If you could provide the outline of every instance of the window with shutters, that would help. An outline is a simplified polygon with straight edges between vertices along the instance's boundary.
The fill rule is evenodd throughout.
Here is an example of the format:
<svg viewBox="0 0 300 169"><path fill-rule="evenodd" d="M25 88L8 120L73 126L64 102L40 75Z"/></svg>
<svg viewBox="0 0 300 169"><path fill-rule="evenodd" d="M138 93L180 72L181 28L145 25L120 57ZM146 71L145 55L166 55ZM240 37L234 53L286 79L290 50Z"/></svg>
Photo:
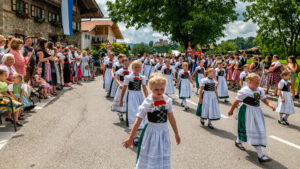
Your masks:
<svg viewBox="0 0 300 169"><path fill-rule="evenodd" d="M39 23L43 23L45 20L45 10L42 9L42 8L32 5L31 8L31 14L33 18L34 16L34 20Z"/></svg>
<svg viewBox="0 0 300 169"><path fill-rule="evenodd" d="M26 3L22 0L12 0L12 11L15 11L17 16L20 17L24 18L28 18L29 16L28 17L29 12L28 7L28 3Z"/></svg>

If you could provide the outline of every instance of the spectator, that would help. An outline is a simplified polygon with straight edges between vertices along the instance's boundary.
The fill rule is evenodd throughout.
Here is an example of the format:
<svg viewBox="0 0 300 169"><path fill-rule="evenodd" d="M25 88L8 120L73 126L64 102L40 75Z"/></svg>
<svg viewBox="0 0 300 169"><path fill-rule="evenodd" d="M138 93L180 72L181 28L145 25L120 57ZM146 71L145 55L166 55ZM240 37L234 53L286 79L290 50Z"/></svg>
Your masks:
<svg viewBox="0 0 300 169"><path fill-rule="evenodd" d="M284 68L286 68L284 69L290 71L291 72L290 76L291 86L292 97L294 100L295 96L295 89L294 87L297 75L296 73L298 68L297 61L296 63L296 58L294 56L290 56L289 58L288 56L288 63L287 65L283 65Z"/></svg>
<svg viewBox="0 0 300 169"><path fill-rule="evenodd" d="M2 62L1 61L3 56L5 53L5 48L6 40L4 36L0 35L0 65Z"/></svg>
<svg viewBox="0 0 300 169"><path fill-rule="evenodd" d="M28 52L28 55L25 57L23 57L23 54L19 51L21 50L23 46L23 42L22 40L17 38L18 39L13 39L11 42L11 48L10 53L14 55L14 57L15 61L14 66L17 72L18 73L24 76L26 75L26 67L32 54L32 52Z"/></svg>
<svg viewBox="0 0 300 169"><path fill-rule="evenodd" d="M25 39L25 43L22 49L21 48L21 53L22 53L24 57L30 57L30 59L29 60L29 64L27 65L26 72L26 76L24 77L24 81L27 82L32 78L35 66L37 65L37 61L34 49L32 46L32 38L30 37L26 37ZM32 53L31 56L28 55L31 53Z"/></svg>
<svg viewBox="0 0 300 169"><path fill-rule="evenodd" d="M5 53L9 53L11 49L11 43L14 38L15 40L15 37L13 36L8 36L6 39L6 44L4 48L5 49Z"/></svg>
<svg viewBox="0 0 300 169"><path fill-rule="evenodd" d="M269 85L273 85L274 87L274 94L273 92L272 96L276 96L277 95L278 85L278 84L281 79L280 75L281 73L281 64L279 60L279 56L278 55L274 55L273 57L273 61L269 69L269 76L268 83Z"/></svg>
<svg viewBox="0 0 300 169"><path fill-rule="evenodd" d="M5 70L7 73L7 78L5 82L8 84L11 84L13 79L12 80L13 75L17 73L13 65L14 65L15 62L14 55L13 55L9 53L7 54L5 54L2 58L2 66L1 64L0 69Z"/></svg>

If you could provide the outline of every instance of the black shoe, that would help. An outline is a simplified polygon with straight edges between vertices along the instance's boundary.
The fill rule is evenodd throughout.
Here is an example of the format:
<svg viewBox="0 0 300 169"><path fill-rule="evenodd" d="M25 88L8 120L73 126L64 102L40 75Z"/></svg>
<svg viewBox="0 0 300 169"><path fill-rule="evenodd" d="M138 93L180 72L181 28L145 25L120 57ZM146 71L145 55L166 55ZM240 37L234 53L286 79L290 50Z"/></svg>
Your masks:
<svg viewBox="0 0 300 169"><path fill-rule="evenodd" d="M120 121L124 121L123 114L121 113L119 113L119 119Z"/></svg>
<svg viewBox="0 0 300 169"><path fill-rule="evenodd" d="M283 121L284 121L286 125L290 125L288 121L284 118L283 117Z"/></svg>
<svg viewBox="0 0 300 169"><path fill-rule="evenodd" d="M267 157L268 156L263 155L262 157L258 157L259 162L262 163L269 162L273 160Z"/></svg>
<svg viewBox="0 0 300 169"><path fill-rule="evenodd" d="M14 121L10 118L6 117L5 120L6 121L8 121L12 122Z"/></svg>
<svg viewBox="0 0 300 169"><path fill-rule="evenodd" d="M183 103L181 103L181 107L184 107Z"/></svg>
<svg viewBox="0 0 300 169"><path fill-rule="evenodd" d="M19 117L18 120L24 120L24 118L23 117Z"/></svg>
<svg viewBox="0 0 300 169"><path fill-rule="evenodd" d="M278 120L278 123L282 125L287 125L285 121L283 120Z"/></svg>
<svg viewBox="0 0 300 169"><path fill-rule="evenodd" d="M136 146L137 148L139 141L138 137L135 137L133 141L134 146Z"/></svg>
<svg viewBox="0 0 300 169"><path fill-rule="evenodd" d="M229 101L228 100L224 100L224 103L229 103Z"/></svg>
<svg viewBox="0 0 300 169"><path fill-rule="evenodd" d="M214 129L213 125L211 124L212 123L208 124L208 126L210 129Z"/></svg>
<svg viewBox="0 0 300 169"><path fill-rule="evenodd" d="M205 123L204 119L200 118L200 123L203 125L205 125Z"/></svg>
<svg viewBox="0 0 300 169"><path fill-rule="evenodd" d="M239 143L235 142L235 146L241 150L244 151L246 150L241 143Z"/></svg>
<svg viewBox="0 0 300 169"><path fill-rule="evenodd" d="M16 122L16 126L20 127L24 125L19 122Z"/></svg>
<svg viewBox="0 0 300 169"><path fill-rule="evenodd" d="M185 107L185 111L188 111L189 109L189 107Z"/></svg>

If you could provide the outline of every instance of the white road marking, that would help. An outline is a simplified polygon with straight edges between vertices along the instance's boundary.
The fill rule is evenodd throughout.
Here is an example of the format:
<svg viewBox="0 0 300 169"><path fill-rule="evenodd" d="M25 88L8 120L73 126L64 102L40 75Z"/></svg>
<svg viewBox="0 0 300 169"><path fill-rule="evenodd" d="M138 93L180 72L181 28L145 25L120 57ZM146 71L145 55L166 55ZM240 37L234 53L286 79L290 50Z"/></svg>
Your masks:
<svg viewBox="0 0 300 169"><path fill-rule="evenodd" d="M268 136L271 138L278 141L293 147L299 149L300 151L300 146L285 140L275 136L271 135L272 136Z"/></svg>
<svg viewBox="0 0 300 169"><path fill-rule="evenodd" d="M196 106L198 106L198 104L188 99L187 98L187 102L188 102ZM228 116L221 114L221 117L226 119L229 118ZM180 96L176 95L174 96L178 97Z"/></svg>

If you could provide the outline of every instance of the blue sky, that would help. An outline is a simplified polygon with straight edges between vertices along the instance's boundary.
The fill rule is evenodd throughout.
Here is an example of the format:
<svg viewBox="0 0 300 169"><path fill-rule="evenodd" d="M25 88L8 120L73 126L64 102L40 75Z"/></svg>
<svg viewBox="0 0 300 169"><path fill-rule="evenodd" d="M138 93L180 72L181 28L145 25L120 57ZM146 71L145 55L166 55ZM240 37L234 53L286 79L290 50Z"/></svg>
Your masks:
<svg viewBox="0 0 300 169"><path fill-rule="evenodd" d="M256 32L258 28L256 24L252 23L251 21L247 22L244 22L243 19L242 13L245 12L246 6L250 4L249 3L245 3L238 1L236 7L236 11L240 14L237 21L230 23L226 25L226 29L224 31L225 37L221 38L218 42L223 41L221 40L233 39L237 37L243 37L256 36ZM118 23L120 29L123 35L124 39L125 42L130 43L138 43L143 42L147 43L152 40L152 41L156 42L160 39L168 39L168 37L164 36L160 33L153 31L151 27L149 26L137 30L133 27L127 28L126 27L124 23ZM106 3L108 0L96 0L105 16L106 17L108 17L108 15Z"/></svg>

